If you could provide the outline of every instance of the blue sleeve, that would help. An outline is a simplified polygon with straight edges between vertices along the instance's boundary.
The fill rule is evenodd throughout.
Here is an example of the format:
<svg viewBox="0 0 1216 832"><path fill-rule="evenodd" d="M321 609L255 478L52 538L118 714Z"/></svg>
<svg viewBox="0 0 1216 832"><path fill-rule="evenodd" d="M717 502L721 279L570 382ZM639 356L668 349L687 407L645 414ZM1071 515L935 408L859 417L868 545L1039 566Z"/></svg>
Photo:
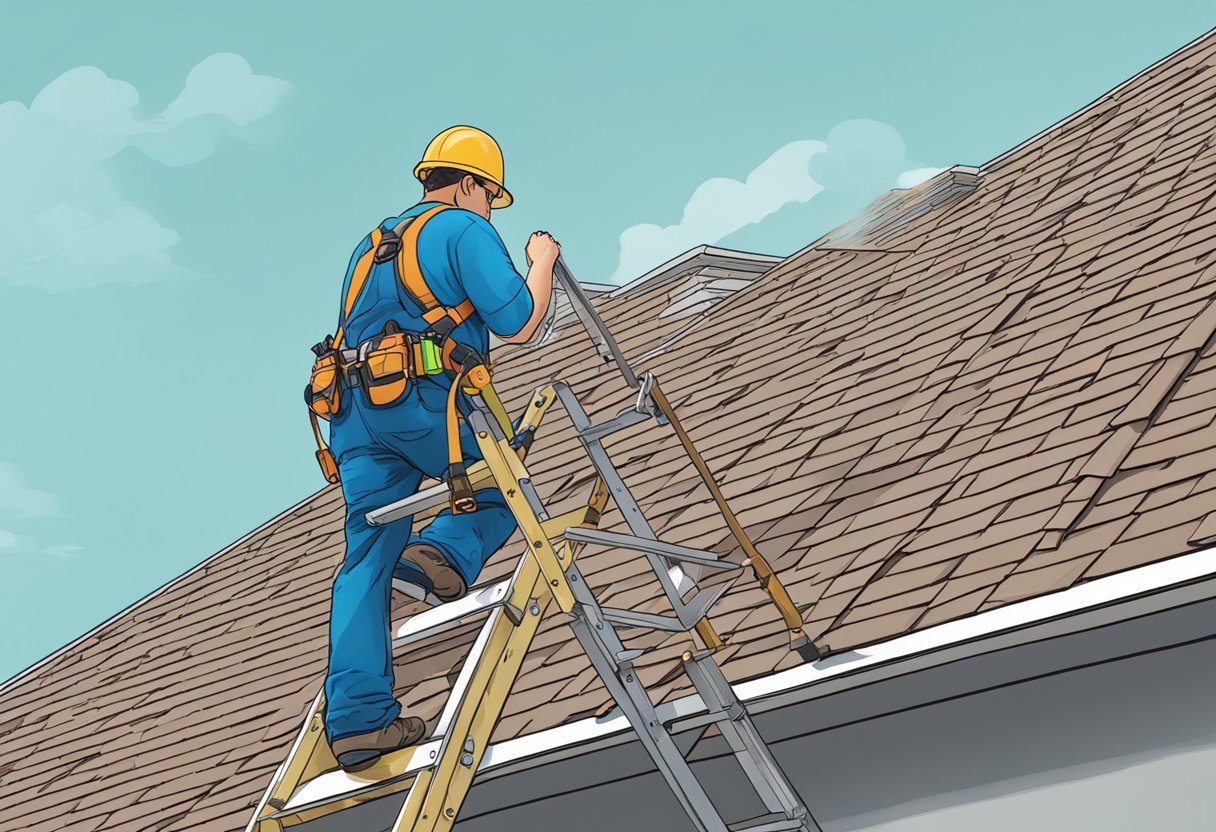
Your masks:
<svg viewBox="0 0 1216 832"><path fill-rule="evenodd" d="M347 296L357 261L371 248L370 235L367 235L356 248L352 254L342 286L341 295L339 302L339 310L338 327L345 327L345 311Z"/></svg>
<svg viewBox="0 0 1216 832"><path fill-rule="evenodd" d="M455 246L456 274L465 293L490 331L501 337L510 337L521 330L533 313L533 301L524 279L516 270L499 235L487 221L478 218L469 224L457 239Z"/></svg>

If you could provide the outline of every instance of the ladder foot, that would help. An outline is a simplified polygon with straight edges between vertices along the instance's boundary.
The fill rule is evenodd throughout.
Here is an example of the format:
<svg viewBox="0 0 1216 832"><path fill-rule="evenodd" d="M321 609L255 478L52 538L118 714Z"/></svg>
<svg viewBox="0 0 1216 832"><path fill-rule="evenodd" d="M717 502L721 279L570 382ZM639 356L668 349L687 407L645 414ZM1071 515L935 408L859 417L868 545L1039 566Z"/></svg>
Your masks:
<svg viewBox="0 0 1216 832"><path fill-rule="evenodd" d="M804 663L814 663L823 657L816 645L805 635L792 641L791 645L791 649L798 654Z"/></svg>

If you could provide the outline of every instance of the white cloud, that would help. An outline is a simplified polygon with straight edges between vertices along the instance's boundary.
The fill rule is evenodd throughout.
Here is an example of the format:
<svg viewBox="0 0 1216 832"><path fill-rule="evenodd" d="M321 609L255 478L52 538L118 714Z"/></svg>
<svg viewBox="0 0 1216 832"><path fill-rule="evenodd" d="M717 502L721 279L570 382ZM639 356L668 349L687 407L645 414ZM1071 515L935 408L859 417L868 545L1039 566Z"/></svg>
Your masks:
<svg viewBox="0 0 1216 832"><path fill-rule="evenodd" d="M780 148L754 169L744 182L726 178L713 178L699 185L687 202L680 223L664 227L652 224L639 224L626 229L620 236L620 263L609 281L619 283L641 275L651 268L697 245L715 242L746 225L758 222L789 203L809 201L822 187L810 177L808 166L811 157L826 150L824 142L804 140L790 143Z"/></svg>
<svg viewBox="0 0 1216 832"><path fill-rule="evenodd" d="M896 188L901 189L908 189L920 184L930 179L939 173L945 170L945 168L929 167L922 167L909 170L901 174L897 179L896 184Z"/></svg>
<svg viewBox="0 0 1216 832"><path fill-rule="evenodd" d="M0 463L0 512L26 517L41 517L58 515L60 510L58 500L54 495L28 485L18 470L8 463Z"/></svg>
<svg viewBox="0 0 1216 832"><path fill-rule="evenodd" d="M894 187L910 187L919 175L927 178L939 170L906 159L904 141L897 131L882 122L858 118L836 125L824 140L799 140L781 147L758 165L743 182L725 178L711 178L697 187L686 204L680 221L674 225L638 224L625 229L620 236L620 261L609 281L621 284L698 245L715 243L750 224L759 223L786 206L810 201L823 191L835 191L853 196L875 197Z"/></svg>
<svg viewBox="0 0 1216 832"><path fill-rule="evenodd" d="M270 76L255 75L247 61L241 56L230 53L219 53L204 59L189 72L183 90L164 112L164 118L171 123L179 123L191 118L210 115L221 115L240 127L270 114L289 87L286 81Z"/></svg>
<svg viewBox="0 0 1216 832"><path fill-rule="evenodd" d="M77 557L80 552L84 551L84 547L71 544L59 544L44 548L42 552L47 555L64 558L70 558Z"/></svg>
<svg viewBox="0 0 1216 832"><path fill-rule="evenodd" d="M196 163L210 156L223 136L241 137L241 128L271 112L290 86L280 79L253 74L246 60L235 54L217 54L204 59L189 72L182 90L164 111L148 119L136 117L140 94L132 84L107 77L101 69L89 66L73 68L52 81L27 106L14 100L0 104L0 211L0 281L57 292L116 282L135 283L164 279L176 272L169 254L180 235L121 195L111 160L129 147L162 164L174 166Z"/></svg>
<svg viewBox="0 0 1216 832"><path fill-rule="evenodd" d="M86 548L73 544L60 544L43 547L36 538L22 534L17 534L0 528L0 563L7 562L20 558L46 556L64 559L77 559Z"/></svg>

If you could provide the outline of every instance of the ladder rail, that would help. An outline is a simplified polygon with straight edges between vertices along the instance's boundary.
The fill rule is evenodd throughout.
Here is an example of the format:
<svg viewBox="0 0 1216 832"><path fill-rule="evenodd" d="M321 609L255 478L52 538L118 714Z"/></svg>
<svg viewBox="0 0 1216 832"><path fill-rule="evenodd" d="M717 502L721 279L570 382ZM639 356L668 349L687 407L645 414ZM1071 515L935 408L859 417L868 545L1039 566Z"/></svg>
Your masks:
<svg viewBox="0 0 1216 832"><path fill-rule="evenodd" d="M560 254L553 270L555 278L568 295L576 315L586 330L601 357L606 361L614 362L617 368L630 388L638 388L639 382L631 367L626 360L618 344L579 284L570 272Z"/></svg>
<svg viewBox="0 0 1216 832"><path fill-rule="evenodd" d="M564 595L570 597L570 611L574 609L572 590L563 570L573 566L577 545L557 538L557 544L544 538L540 520L521 488L501 487L530 478L522 462L484 414L474 410L469 419L481 451L525 537L528 552L519 559L512 581L514 597L520 589L527 598L526 613L518 623L507 615L508 604L495 608L484 626L476 661L465 663L436 729L445 734L429 775L420 774L407 795L393 827L394 832L444 832L452 828L531 643L550 603L560 604ZM607 493L596 484L587 505L599 516Z"/></svg>
<svg viewBox="0 0 1216 832"><path fill-rule="evenodd" d="M579 600L579 608L570 626L609 692L633 727L640 741L679 802L699 832L727 832L727 827L672 738L659 721L653 704L630 662L622 662L615 658L625 650L612 626L599 613L599 606L574 564L569 571L572 587Z"/></svg>

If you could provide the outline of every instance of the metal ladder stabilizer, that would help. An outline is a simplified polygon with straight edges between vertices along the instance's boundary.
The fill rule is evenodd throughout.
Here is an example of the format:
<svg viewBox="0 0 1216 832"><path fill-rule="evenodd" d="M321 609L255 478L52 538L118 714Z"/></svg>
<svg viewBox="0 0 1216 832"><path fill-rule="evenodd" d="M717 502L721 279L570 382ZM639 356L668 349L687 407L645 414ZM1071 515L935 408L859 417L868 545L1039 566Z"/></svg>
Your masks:
<svg viewBox="0 0 1216 832"><path fill-rule="evenodd" d="M616 360L639 393L636 403L608 422L593 425L569 386L558 382L534 392L514 438L507 438L480 394L468 419L485 460L468 469L473 488L499 487L518 523L527 547L509 579L480 589L459 600L418 613L394 632L393 647L401 648L452 629L474 615L487 616L428 740L415 747L386 754L370 768L351 775L338 767L323 737L324 699L319 693L287 758L278 769L247 827L248 832L275 832L407 791L392 832L448 830L454 825L526 653L547 611L556 603L602 681L698 832L821 831L774 757L713 657L723 644L707 615L745 567L749 565L788 626L792 647L807 661L818 657L783 586L742 530L652 375L636 379L595 310L581 298L581 290L559 260L558 280L574 284L571 299L606 361ZM660 541L601 444L603 438L652 418L673 426L747 556L743 564L728 563L715 553ZM681 664L705 708L705 721L716 726L768 813L761 817L730 824L723 820L657 711L633 664L646 650L627 649L616 627L696 633L705 648L684 651ZM566 411L597 474L585 506L550 518L522 461L531 438L549 406L557 400ZM580 572L575 558L588 545L640 553L653 570L675 615L661 615L601 606ZM445 485L368 513L368 523L388 523L446 501ZM629 534L602 531L596 527L611 498L629 527ZM696 587L702 572L735 573L712 589Z"/></svg>

